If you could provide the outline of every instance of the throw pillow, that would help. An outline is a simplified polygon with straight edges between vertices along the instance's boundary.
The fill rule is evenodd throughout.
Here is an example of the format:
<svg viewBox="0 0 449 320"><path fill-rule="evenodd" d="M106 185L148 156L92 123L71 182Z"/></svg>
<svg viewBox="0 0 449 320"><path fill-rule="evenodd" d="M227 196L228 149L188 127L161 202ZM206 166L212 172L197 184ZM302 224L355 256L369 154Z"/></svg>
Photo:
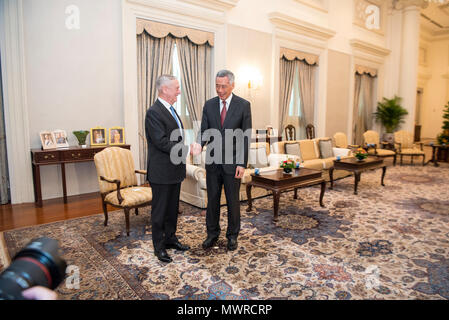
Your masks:
<svg viewBox="0 0 449 320"><path fill-rule="evenodd" d="M285 143L284 147L285 149L285 154L299 156L297 157L301 158L301 155L299 143L295 142L291 143Z"/></svg>
<svg viewBox="0 0 449 320"><path fill-rule="evenodd" d="M320 155L322 159L331 158L334 156L333 153L332 141L330 139L328 140L321 140L319 141Z"/></svg>

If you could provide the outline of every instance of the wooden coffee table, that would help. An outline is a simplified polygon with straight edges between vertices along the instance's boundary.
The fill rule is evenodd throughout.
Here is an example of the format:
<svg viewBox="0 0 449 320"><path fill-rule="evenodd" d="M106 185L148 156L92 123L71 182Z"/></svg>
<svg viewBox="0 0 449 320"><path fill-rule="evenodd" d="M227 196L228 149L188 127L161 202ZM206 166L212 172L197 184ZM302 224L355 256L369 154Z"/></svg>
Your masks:
<svg viewBox="0 0 449 320"><path fill-rule="evenodd" d="M329 169L329 173L331 186L330 189L333 189L333 171L338 169L343 170L350 171L354 173L355 180L354 189L354 194L357 195L357 188L360 181L361 175L362 172L375 169L382 168L381 186L384 186L384 179L386 172L386 166L381 158L373 157L369 157L363 161L359 161L355 158L351 158L340 160L341 161L334 160L334 166Z"/></svg>
<svg viewBox="0 0 449 320"><path fill-rule="evenodd" d="M252 210L252 204L251 189L253 186L263 188L272 191L274 204L274 216L273 221L277 222L278 218L280 195L282 192L294 189L294 199L297 199L297 189L321 183L320 204L324 208L323 201L326 185L325 181L322 177L321 171L304 168L299 169L294 169L291 174L285 174L282 169L280 169L262 173L259 175L251 174L252 180L246 184L246 189L248 201L248 207L246 211L249 212Z"/></svg>

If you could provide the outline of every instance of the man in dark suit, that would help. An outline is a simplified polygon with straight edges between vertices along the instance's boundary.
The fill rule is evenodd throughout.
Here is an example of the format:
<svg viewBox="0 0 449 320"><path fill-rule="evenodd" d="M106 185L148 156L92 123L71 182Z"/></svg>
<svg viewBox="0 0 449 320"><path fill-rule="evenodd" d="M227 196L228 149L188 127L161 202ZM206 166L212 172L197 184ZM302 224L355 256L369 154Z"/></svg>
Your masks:
<svg viewBox="0 0 449 320"><path fill-rule="evenodd" d="M179 208L179 199L181 183L186 176L185 158L188 152L188 147L183 144L185 136L181 120L173 107L180 92L179 80L172 76L163 75L156 80L156 87L158 91L158 100L147 110L145 121L145 129L148 148L147 179L151 186L153 195L151 216L152 228L152 237L155 254L159 260L168 263L173 261L165 249L174 249L185 251L191 248L180 243L176 236L177 220Z"/></svg>
<svg viewBox="0 0 449 320"><path fill-rule="evenodd" d="M218 96L207 101L204 105L201 126L201 136L197 139L198 143L191 146L191 153L195 155L200 153L205 144L208 144L206 158L206 178L208 201L206 216L207 238L203 243L203 249L211 248L217 241L220 233L220 200L223 186L224 186L228 212L228 225L226 236L228 240L227 247L230 251L237 249L237 239L240 229L240 185L247 165L252 123L250 103L244 99L233 94L232 92L235 86L233 73L227 70L221 70L216 77L216 91ZM216 135L217 129L220 134Z"/></svg>

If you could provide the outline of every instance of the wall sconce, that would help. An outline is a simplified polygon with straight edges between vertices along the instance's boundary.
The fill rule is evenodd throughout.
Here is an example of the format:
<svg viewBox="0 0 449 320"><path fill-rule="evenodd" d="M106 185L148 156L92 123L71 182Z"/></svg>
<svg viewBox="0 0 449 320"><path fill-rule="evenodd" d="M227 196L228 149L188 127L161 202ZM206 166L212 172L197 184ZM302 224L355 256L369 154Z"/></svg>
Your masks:
<svg viewBox="0 0 449 320"><path fill-rule="evenodd" d="M258 89L262 86L263 80L262 74L260 72L257 68L249 66L246 66L241 68L239 74L242 82L249 90L254 89Z"/></svg>

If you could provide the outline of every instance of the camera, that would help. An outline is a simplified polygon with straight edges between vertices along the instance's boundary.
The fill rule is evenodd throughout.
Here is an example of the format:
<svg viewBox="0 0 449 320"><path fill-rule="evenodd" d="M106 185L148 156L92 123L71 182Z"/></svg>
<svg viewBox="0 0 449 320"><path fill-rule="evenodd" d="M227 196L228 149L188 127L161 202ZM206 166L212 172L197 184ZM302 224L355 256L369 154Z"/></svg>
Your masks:
<svg viewBox="0 0 449 320"><path fill-rule="evenodd" d="M29 243L21 250L16 254L9 267L0 274L0 300L23 300L22 291L35 286L42 286L53 290L62 282L65 277L67 264L59 254L59 247L57 241L46 237L42 237L33 240Z"/></svg>

